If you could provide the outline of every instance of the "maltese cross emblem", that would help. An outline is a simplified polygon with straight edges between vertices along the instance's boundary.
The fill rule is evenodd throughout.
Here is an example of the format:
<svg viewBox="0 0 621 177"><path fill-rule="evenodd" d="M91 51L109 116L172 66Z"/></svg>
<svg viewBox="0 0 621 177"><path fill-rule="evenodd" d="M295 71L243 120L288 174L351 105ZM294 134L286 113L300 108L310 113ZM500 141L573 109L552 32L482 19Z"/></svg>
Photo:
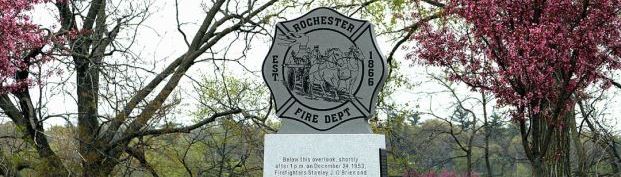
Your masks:
<svg viewBox="0 0 621 177"><path fill-rule="evenodd" d="M263 63L263 77L269 88L275 101L276 113L278 117L283 118L284 123L279 133L327 132L332 133L370 133L366 119L373 114L378 97L377 96L387 76L387 63L377 46L372 26L369 22L350 18L328 8L317 8L298 18L289 21L279 22L276 26L275 36L270 49ZM340 131L329 131L341 126ZM311 128L306 130L298 129Z"/></svg>

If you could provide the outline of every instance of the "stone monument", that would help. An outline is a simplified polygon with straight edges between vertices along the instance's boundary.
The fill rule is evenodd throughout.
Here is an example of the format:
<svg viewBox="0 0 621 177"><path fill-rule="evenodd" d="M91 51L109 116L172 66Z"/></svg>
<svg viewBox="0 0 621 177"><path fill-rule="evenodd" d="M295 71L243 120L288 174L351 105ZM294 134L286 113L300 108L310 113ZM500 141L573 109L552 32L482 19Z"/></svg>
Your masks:
<svg viewBox="0 0 621 177"><path fill-rule="evenodd" d="M387 64L376 43L372 25L368 22L347 17L332 9L326 8L317 8L296 19L277 23L274 40L263 64L263 76L275 101L276 115L281 118L281 127L278 134L267 134L265 140L264 165L264 177L330 176L377 177L386 175L385 168L382 168L382 153L385 148L385 140L383 135L372 134L367 118L374 114L378 93L382 87L387 75Z"/></svg>

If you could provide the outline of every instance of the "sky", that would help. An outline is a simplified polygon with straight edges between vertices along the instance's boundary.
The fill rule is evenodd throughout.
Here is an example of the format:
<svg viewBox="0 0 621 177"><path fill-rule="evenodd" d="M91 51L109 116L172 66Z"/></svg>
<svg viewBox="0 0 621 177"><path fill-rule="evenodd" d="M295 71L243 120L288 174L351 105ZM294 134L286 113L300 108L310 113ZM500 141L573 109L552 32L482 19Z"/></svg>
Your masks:
<svg viewBox="0 0 621 177"><path fill-rule="evenodd" d="M136 32L136 38L132 50L144 60L144 67L153 68L155 72L161 71L163 67L185 51L186 46L176 28L175 9L175 1L154 1L149 8L152 14ZM438 73L439 69L421 66L402 59L400 73L406 76L411 83L418 83L413 89L400 88L391 96L390 100L407 108L418 110L424 112L433 112L442 116L447 116L451 114L449 108L453 100L448 93L444 92L439 84L428 81L427 72ZM175 120L181 123L188 123L195 119L192 113L196 111L198 106L196 92L193 88L192 80L185 77L178 88L182 101L182 105L174 116ZM77 108L74 100L75 96L70 86L66 86L72 92L68 93L59 92L60 89L48 87L48 97L53 93L58 94L50 97L47 111L49 115L58 114L75 113ZM199 1L180 1L180 21L185 24L181 28L190 35L195 31L205 14ZM269 49L271 42L269 37L262 37L252 41L251 46L246 58L241 61L249 70L260 71L263 60ZM621 105L618 91L610 90L609 104L602 103L599 107L606 108L609 125L613 126L615 131L621 130L621 126L616 122L620 119ZM34 22L43 26L53 28L58 26L55 21L54 12L55 8L49 6L37 6L33 11L33 18ZM207 62L201 62L193 66L188 73L194 80L203 77L215 77L213 63ZM228 74L248 79L262 84L263 82L259 71L254 75L244 71L245 69L234 63L228 63L226 69ZM387 36L379 36L377 40L382 51L386 57L394 42L389 40ZM52 118L45 122L46 127L66 124L65 120L58 118ZM456 84L460 96L477 96L462 85ZM49 78L49 81L58 82L71 77L69 72ZM303 14L296 11L285 15L289 19L293 19ZM396 58L403 58L405 51L397 52ZM106 60L121 60L123 56L115 56ZM232 56L239 54L240 49L231 50ZM37 97L40 93L33 87L33 97ZM132 30L124 36L129 37L134 34ZM0 118L0 124L9 120ZM273 33L273 28L269 27L268 32ZM77 121L75 117L71 119L73 124ZM474 108L480 112L480 106ZM423 116L426 120L431 116ZM74 78L66 81L73 82ZM241 76L237 73L246 73ZM101 112L109 112L108 109ZM385 114L380 118L386 118ZM490 106L489 109L496 109ZM405 45L415 45L409 43Z"/></svg>

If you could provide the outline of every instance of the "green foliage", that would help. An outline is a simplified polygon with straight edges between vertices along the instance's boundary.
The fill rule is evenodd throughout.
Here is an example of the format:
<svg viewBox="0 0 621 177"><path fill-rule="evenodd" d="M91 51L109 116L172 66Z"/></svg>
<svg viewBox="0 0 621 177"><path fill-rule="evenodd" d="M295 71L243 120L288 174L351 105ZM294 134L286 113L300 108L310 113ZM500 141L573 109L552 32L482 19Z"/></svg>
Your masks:
<svg viewBox="0 0 621 177"><path fill-rule="evenodd" d="M382 124L381 123L377 131L385 134L390 145L390 151L388 159L390 175L398 176L403 174L408 171L426 172L427 171L447 170L459 172L466 172L466 159L462 156L466 155L457 145L448 133L449 126L446 122L434 119L429 119L416 124L409 120L415 119L403 114L397 114ZM501 123L498 127L494 127L496 133L500 135L491 139L490 144L491 160L493 164L494 172L501 173L508 176L516 172L519 163L528 163L524 160L520 161L515 161L514 157L523 157L523 152L519 150L521 146L519 139L519 134L516 134L513 126L508 126ZM474 143L474 148L472 152L473 164L474 171L480 174L485 172L485 168L483 159L484 155L482 142L483 131L478 131ZM466 131L461 131L462 127L454 127L454 132L462 132L456 136L464 141Z"/></svg>
<svg viewBox="0 0 621 177"><path fill-rule="evenodd" d="M190 171L193 175L206 176L259 176L261 167L261 155L263 134L259 127L245 124L228 119L221 121L216 125L188 134L171 135L158 141L161 147L147 154L149 161L153 162L154 166L162 176L189 176Z"/></svg>
<svg viewBox="0 0 621 177"><path fill-rule="evenodd" d="M199 87L199 100L203 109L200 109L197 113L197 115L204 116L208 115L214 111L222 111L228 108L234 107L247 108L246 110L254 110L267 105L266 99L268 95L265 86L247 79L242 79L234 77L226 77L223 79L215 79L204 78Z"/></svg>

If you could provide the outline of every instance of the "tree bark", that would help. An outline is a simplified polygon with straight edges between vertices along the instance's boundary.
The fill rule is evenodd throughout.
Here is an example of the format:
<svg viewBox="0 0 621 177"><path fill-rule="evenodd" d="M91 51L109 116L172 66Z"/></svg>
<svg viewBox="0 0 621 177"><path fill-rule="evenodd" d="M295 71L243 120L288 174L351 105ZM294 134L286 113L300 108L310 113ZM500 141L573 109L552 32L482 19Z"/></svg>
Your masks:
<svg viewBox="0 0 621 177"><path fill-rule="evenodd" d="M7 94L0 95L0 107L15 124L18 131L20 131L24 135L22 139L32 145L33 145L36 150L38 155L42 160L42 165L35 167L38 169L49 172L41 175L46 176L68 176L68 172L63 165L61 160L51 148L47 139L44 133L45 131L41 122L37 114L30 95L29 90L25 89L23 90L12 93L17 98L20 109L12 102ZM35 49L23 58L25 64L29 66L31 65L31 59L35 57L39 54L41 49ZM16 80L27 80L30 72L27 66L27 68L16 73Z"/></svg>
<svg viewBox="0 0 621 177"><path fill-rule="evenodd" d="M586 155L584 147L582 146L582 142L580 139L580 134L578 134L578 129L576 124L575 115L571 117L570 122L570 126L572 137L576 151L576 158L578 161L578 165L576 171L576 176L587 176L586 171Z"/></svg>
<svg viewBox="0 0 621 177"><path fill-rule="evenodd" d="M491 133L491 130L489 126L487 110L486 108L487 104L487 98L484 92L481 92L482 98L483 114L485 135L484 138L485 143L484 148L484 155L485 163L487 174L488 177L492 177L493 173L490 161L489 146L489 141Z"/></svg>
<svg viewBox="0 0 621 177"><path fill-rule="evenodd" d="M571 147L570 142L570 126L567 126L575 116L571 113L563 113L556 119L546 119L539 117L531 118L531 136L526 136L523 124L519 127L522 132L522 138L530 138L526 141L523 141L523 146L531 164L533 176L542 177L571 176L571 164L569 151Z"/></svg>
<svg viewBox="0 0 621 177"><path fill-rule="evenodd" d="M472 175L472 149L470 149L466 152L467 156L466 154L467 162L467 177L471 177Z"/></svg>

